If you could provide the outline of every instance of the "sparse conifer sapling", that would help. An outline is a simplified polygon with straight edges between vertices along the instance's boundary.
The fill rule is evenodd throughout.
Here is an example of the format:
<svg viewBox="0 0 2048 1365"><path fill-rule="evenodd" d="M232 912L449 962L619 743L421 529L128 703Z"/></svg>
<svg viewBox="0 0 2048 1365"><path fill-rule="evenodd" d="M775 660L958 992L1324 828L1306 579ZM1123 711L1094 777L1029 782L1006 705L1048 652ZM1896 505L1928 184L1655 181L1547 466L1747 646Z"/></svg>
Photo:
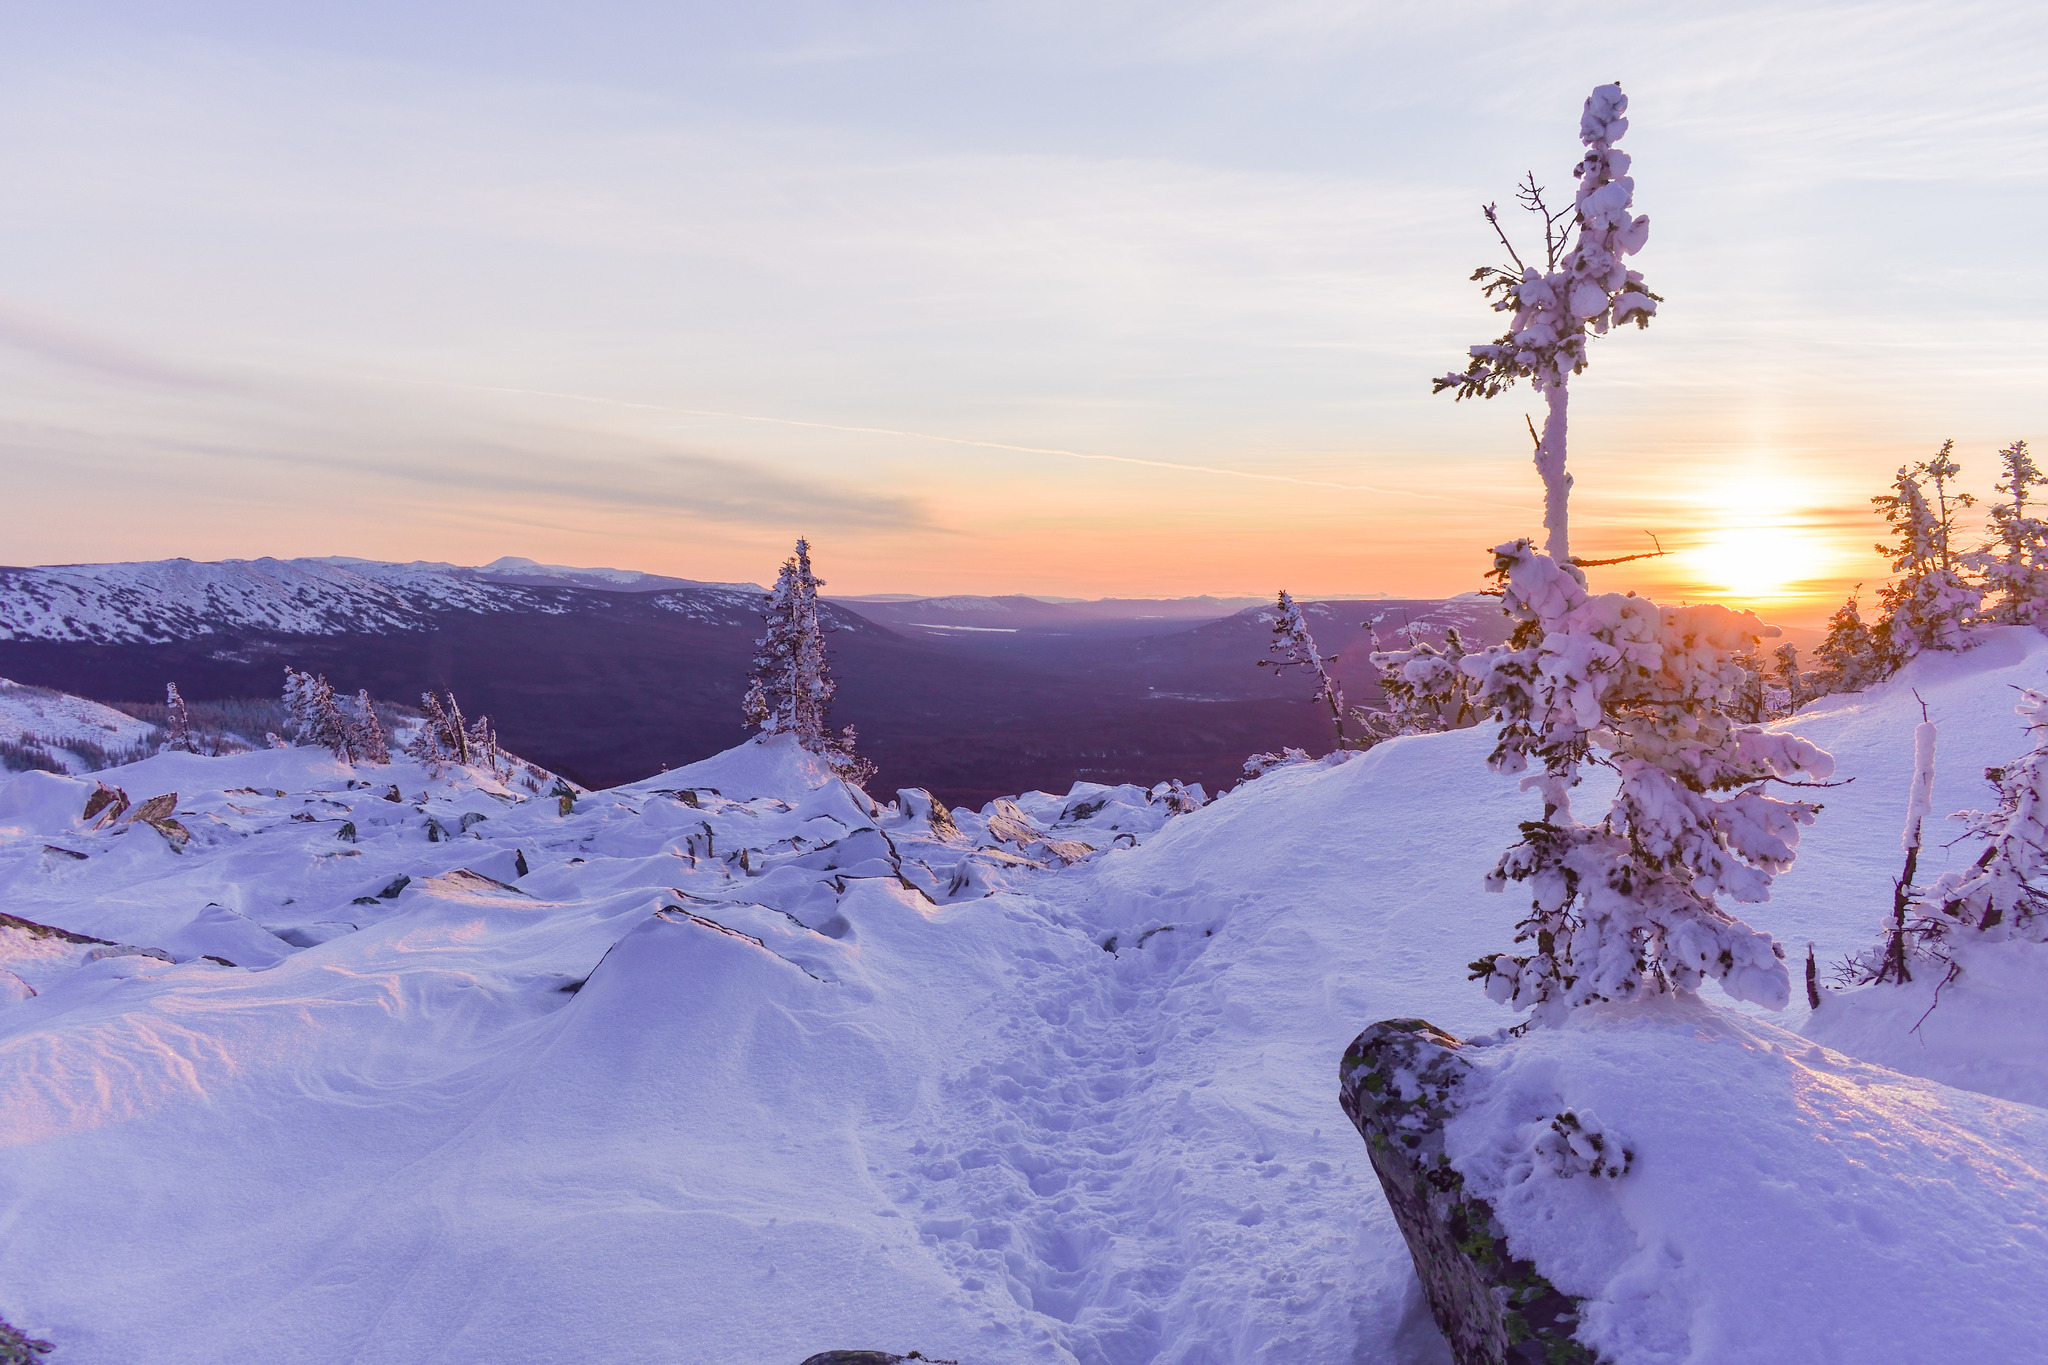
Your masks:
<svg viewBox="0 0 2048 1365"><path fill-rule="evenodd" d="M1277 593L1272 639L1267 651L1276 657L1257 661L1259 666L1273 668L1277 673L1298 667L1307 673L1315 686L1313 699L1327 707L1332 715L1337 749L1353 747L1346 730L1347 709L1342 689L1328 671L1299 606L1286 590Z"/></svg>

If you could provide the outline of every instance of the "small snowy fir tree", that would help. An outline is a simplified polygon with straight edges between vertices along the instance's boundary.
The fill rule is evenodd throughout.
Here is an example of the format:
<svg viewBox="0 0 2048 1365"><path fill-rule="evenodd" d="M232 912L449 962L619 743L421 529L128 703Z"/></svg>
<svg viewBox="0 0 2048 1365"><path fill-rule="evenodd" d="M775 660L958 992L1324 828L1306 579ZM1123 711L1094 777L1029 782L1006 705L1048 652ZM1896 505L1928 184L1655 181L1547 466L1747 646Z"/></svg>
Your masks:
<svg viewBox="0 0 2048 1365"><path fill-rule="evenodd" d="M1420 636L1419 628L1403 629L1410 645L1404 649L1372 652L1369 659L1380 675L1380 686L1386 701L1385 713L1400 734L1424 734L1465 727L1479 718L1472 695L1473 678L1461 666L1467 654L1460 634L1455 627L1447 628L1442 648L1434 646Z"/></svg>
<svg viewBox="0 0 2048 1365"><path fill-rule="evenodd" d="M1482 210L1514 262L1512 266L1482 266L1472 274L1497 312L1513 314L1510 329L1495 342L1471 347L1468 369L1437 378L1434 391L1452 390L1456 398L1493 397L1525 377L1546 400L1547 416L1534 458L1545 489L1546 550L1553 560L1569 562L1568 497L1573 479L1566 469L1568 383L1588 365L1588 338L1630 321L1646 328L1660 300L1623 261L1645 246L1649 218L1634 214L1631 157L1614 146L1627 130L1627 101L1618 83L1597 87L1584 105L1579 136L1586 150L1573 172L1580 181L1572 207L1551 210L1532 172L1516 192L1522 206L1543 220L1544 267L1526 263L1509 240L1494 204Z"/></svg>
<svg viewBox="0 0 2048 1365"><path fill-rule="evenodd" d="M2029 511L2030 490L2048 485L2048 480L2031 459L2026 440L2019 440L1999 452L2002 479L1994 487L2006 499L1993 505L1989 514L1991 538L1983 549L1967 558L1983 575L1985 589L1997 598L1988 616L2002 623L2048 626L2048 524Z"/></svg>
<svg viewBox="0 0 2048 1365"><path fill-rule="evenodd" d="M1773 653L1769 677L1771 688L1771 711L1777 715L1791 715L1815 696L1806 675L1802 672L1797 647L1788 641L1778 646Z"/></svg>
<svg viewBox="0 0 2048 1365"><path fill-rule="evenodd" d="M328 748L339 759L350 762L359 757L357 727L337 702L332 687L324 677L287 668L283 696L290 736L297 744Z"/></svg>
<svg viewBox="0 0 2048 1365"><path fill-rule="evenodd" d="M1875 547L1891 560L1895 578L1881 592L1882 614L1873 632L1879 655L1893 669L1927 650L1956 650L1965 647L1967 627L1979 616L1982 591L1962 578L1960 558L1953 548L1957 514L1975 500L1968 494L1952 494L1949 486L1960 470L1951 457L1953 442L1945 442L1934 459L1899 469L1890 493L1872 498L1873 505L1884 517L1897 543ZM1936 491L1936 503L1930 507L1923 490L1930 484Z"/></svg>
<svg viewBox="0 0 2048 1365"><path fill-rule="evenodd" d="M1861 617L1858 599L1853 593L1830 619L1826 636L1814 652L1820 666L1808 679L1814 695L1860 691L1885 677L1886 669L1871 630Z"/></svg>
<svg viewBox="0 0 2048 1365"><path fill-rule="evenodd" d="M296 743L327 748L342 761L385 763L389 761L388 742L365 689L359 690L353 713L337 699L332 687L324 677L287 668L283 695L289 733Z"/></svg>
<svg viewBox="0 0 2048 1365"><path fill-rule="evenodd" d="M1575 1005L1692 990L1711 977L1736 998L1778 1009L1788 998L1790 981L1779 945L1722 909L1720 898L1748 904L1767 900L1773 876L1791 865L1799 833L1819 807L1769 796L1763 786L1773 779L1827 778L1833 759L1803 739L1736 723L1728 713L1749 679L1738 657L1776 629L1716 604L1666 608L1630 594L1590 594L1580 569L1538 552L1526 538L1497 548L1495 573L1515 632L1507 643L1469 659L1480 703L1503 723L1489 765L1506 774L1534 771L1523 783L1541 794L1543 811L1487 878L1489 891L1527 882L1534 899L1517 932L1529 955L1496 955L1471 964L1493 999L1553 1021ZM1587 762L1612 769L1619 787L1605 816L1591 825L1576 818L1570 797Z"/></svg>
<svg viewBox="0 0 2048 1365"><path fill-rule="evenodd" d="M166 683L166 725L167 737L163 747L165 752L199 753L192 731L188 709L175 683Z"/></svg>
<svg viewBox="0 0 2048 1365"><path fill-rule="evenodd" d="M356 746L362 760L383 765L390 761L388 737L375 712L374 705L366 689L360 689L355 700L355 714L352 718L355 726Z"/></svg>
<svg viewBox="0 0 2048 1365"><path fill-rule="evenodd" d="M512 765L500 749L497 737L487 715L467 721L452 691L446 694L445 700L430 691L421 696L422 724L403 750L407 756L435 770L447 765L483 767L495 774L511 771Z"/></svg>
<svg viewBox="0 0 2048 1365"><path fill-rule="evenodd" d="M793 555L784 562L764 606L765 633L758 641L748 688L743 701L743 719L765 735L792 734L804 748L824 756L842 776L858 785L874 775L874 765L856 753L857 732L850 725L833 734L827 726L827 713L838 684L831 678L817 591L824 584L812 570L807 539L798 539Z"/></svg>
<svg viewBox="0 0 2048 1365"><path fill-rule="evenodd" d="M1315 683L1313 699L1330 709L1335 728L1336 748L1353 747L1346 731L1346 708L1343 690L1329 674L1298 604L1286 590L1277 593L1272 639L1267 652L1278 657L1256 661L1259 667L1271 667L1278 673L1293 668L1303 669Z"/></svg>

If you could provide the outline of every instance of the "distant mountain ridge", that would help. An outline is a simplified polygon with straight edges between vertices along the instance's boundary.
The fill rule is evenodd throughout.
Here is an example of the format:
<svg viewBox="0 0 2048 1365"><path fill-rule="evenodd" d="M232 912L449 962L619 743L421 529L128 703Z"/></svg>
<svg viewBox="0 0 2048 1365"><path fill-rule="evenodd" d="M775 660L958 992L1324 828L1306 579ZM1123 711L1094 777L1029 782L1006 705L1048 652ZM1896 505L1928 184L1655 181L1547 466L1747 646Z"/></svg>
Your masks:
<svg viewBox="0 0 2048 1365"><path fill-rule="evenodd" d="M739 706L762 623L762 589L750 584L701 583L626 570L569 568L507 558L479 567L329 557L197 563L185 560L0 570L0 675L107 703L160 703L170 681L192 702L276 698L285 666L325 674L338 689L410 704L426 689L454 689L470 714L488 713L510 748L589 787L613 786L729 748L744 737ZM821 602L838 689L832 723L857 725L861 751L880 765L879 790L922 785L952 805L1030 789L1065 790L1074 781L1200 781L1215 790L1236 781L1248 754L1293 746L1321 753L1334 741L1330 721L1301 672L1257 667L1271 641L1272 603L1239 607L1232 599L1055 603L1014 596ZM1500 638L1505 622L1492 601L1304 601L1303 610L1352 703L1371 705L1377 691L1366 655L1409 622L1435 637L1455 623L1475 646Z"/></svg>
<svg viewBox="0 0 2048 1365"><path fill-rule="evenodd" d="M441 614L559 613L590 604L578 592L647 594L666 610L713 625L757 619L762 589L752 584L701 583L628 571L543 565L511 557L477 568L434 562L397 563L340 557L199 562L184 559L0 569L0 639L105 644L158 644L213 635L252 633L309 636L429 630Z"/></svg>

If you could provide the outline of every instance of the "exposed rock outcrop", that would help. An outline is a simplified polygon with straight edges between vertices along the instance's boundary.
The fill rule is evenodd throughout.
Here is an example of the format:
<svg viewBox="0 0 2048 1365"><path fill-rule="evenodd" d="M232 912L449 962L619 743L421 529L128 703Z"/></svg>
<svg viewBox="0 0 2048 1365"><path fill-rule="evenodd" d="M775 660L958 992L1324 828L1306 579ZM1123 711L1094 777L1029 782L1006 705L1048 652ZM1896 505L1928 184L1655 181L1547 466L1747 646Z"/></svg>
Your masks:
<svg viewBox="0 0 2048 1365"><path fill-rule="evenodd" d="M1469 1189L1444 1152L1444 1124L1458 1108L1458 1090L1472 1072L1459 1040L1418 1019L1395 1019L1373 1025L1353 1040L1340 1065L1340 1102L1367 1144L1369 1157L1407 1243L1434 1317L1459 1365L1596 1365L1600 1358L1574 1338L1580 1300L1556 1289L1530 1261L1514 1258L1490 1206Z"/></svg>

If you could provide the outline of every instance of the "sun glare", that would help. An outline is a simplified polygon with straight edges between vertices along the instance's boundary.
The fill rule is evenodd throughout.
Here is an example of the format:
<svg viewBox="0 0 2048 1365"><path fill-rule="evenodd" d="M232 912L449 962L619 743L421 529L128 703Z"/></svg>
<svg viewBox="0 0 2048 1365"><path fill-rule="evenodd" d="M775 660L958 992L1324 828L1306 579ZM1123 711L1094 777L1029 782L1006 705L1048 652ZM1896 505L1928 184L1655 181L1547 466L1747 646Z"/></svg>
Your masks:
<svg viewBox="0 0 2048 1365"><path fill-rule="evenodd" d="M1832 556L1830 546L1809 526L1803 524L1797 491L1775 480L1754 480L1721 492L1717 506L1710 507L1703 540L1687 553L1688 565L1702 592L1741 601L1774 601L1798 594L1802 584L1823 576Z"/></svg>

